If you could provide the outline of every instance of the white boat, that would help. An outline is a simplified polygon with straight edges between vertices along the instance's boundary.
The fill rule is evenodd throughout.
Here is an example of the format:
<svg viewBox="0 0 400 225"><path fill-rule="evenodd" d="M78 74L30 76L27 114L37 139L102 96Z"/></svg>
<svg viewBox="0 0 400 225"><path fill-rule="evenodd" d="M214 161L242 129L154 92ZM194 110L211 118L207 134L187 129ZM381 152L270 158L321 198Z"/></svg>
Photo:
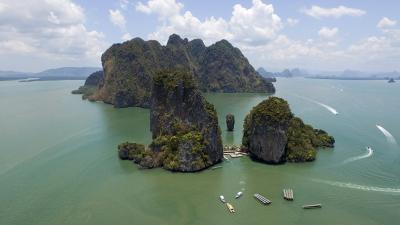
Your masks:
<svg viewBox="0 0 400 225"><path fill-rule="evenodd" d="M219 197L222 203L226 203L225 199L223 195L220 195Z"/></svg>
<svg viewBox="0 0 400 225"><path fill-rule="evenodd" d="M243 193L242 192L238 192L235 197L235 199L237 199L243 195Z"/></svg>
<svg viewBox="0 0 400 225"><path fill-rule="evenodd" d="M310 205L304 205L302 206L304 210L305 209L309 209L322 208L322 205L320 204L312 204Z"/></svg>

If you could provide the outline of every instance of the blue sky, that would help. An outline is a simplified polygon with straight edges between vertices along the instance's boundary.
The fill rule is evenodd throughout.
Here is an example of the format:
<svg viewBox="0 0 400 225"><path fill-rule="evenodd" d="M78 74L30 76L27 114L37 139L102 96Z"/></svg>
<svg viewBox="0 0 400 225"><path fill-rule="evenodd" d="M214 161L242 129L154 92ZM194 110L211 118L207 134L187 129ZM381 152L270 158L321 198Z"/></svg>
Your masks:
<svg viewBox="0 0 400 225"><path fill-rule="evenodd" d="M117 0L113 1L65 0L33 0L26 2L11 0L0 0L0 70L39 71L50 67L71 66L100 66L100 54L113 43L120 42L135 37L146 39L156 39L162 43L166 42L170 34L175 33L188 38L201 38L209 45L221 39L226 39L239 48L255 67L263 66L269 70L274 71L297 67L313 71L337 71L347 69L367 71L387 71L400 70L400 17L398 13L400 6L399 1L374 1L370 0L346 1L328 1L314 0L300 1L278 0L252 0L247 1L231 0L218 1L204 0Z"/></svg>

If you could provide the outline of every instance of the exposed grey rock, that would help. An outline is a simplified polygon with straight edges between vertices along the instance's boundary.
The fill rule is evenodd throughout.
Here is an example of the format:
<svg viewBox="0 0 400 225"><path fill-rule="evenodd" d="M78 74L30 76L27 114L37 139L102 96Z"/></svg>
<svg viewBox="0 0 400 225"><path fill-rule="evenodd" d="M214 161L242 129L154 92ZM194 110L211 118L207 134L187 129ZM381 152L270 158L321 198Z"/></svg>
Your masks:
<svg viewBox="0 0 400 225"><path fill-rule="evenodd" d="M199 39L189 41L174 34L170 36L166 47L154 40L146 41L139 38L132 39L121 44L113 44L102 56L102 62L104 74L104 81L93 94L89 99L95 100L99 100L113 105L118 108L123 107L137 106L146 108L150 107L151 101L152 78L157 72L168 69L175 68L180 68L193 75L196 83L201 91L212 92L253 92L274 93L275 89L272 83L260 76L254 69L239 49L231 45L228 41L224 40L218 42L208 47Z"/></svg>
<svg viewBox="0 0 400 225"><path fill-rule="evenodd" d="M246 116L244 127L243 144L248 150L253 158L269 163L275 164L285 162L286 146L288 140L287 133L289 123L293 116L291 112L288 104L285 100L275 97L271 97L267 100L265 100L251 110L250 114Z"/></svg>
<svg viewBox="0 0 400 225"><path fill-rule="evenodd" d="M234 129L235 119L233 114L227 114L226 116L226 120L227 130L229 131L233 131Z"/></svg>

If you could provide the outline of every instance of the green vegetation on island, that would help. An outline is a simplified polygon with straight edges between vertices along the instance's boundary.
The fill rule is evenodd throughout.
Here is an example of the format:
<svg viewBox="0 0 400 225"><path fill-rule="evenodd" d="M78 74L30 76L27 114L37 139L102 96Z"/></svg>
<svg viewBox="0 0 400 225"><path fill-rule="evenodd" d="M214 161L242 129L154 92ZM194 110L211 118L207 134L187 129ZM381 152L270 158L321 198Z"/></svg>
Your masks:
<svg viewBox="0 0 400 225"><path fill-rule="evenodd" d="M294 116L291 111L288 103L283 99L276 97L270 97L253 108L250 113L246 116L244 126L244 132L242 142L243 146L248 150L253 158L269 163L281 163L286 161L297 162L313 161L316 158L317 148L328 147L333 147L335 141L333 137L328 135L325 131L313 128L311 125L304 124L300 118Z"/></svg>
<svg viewBox="0 0 400 225"><path fill-rule="evenodd" d="M80 87L76 90L74 90L70 93L75 94L82 94L82 99L87 99L92 100L89 97L93 95L96 91L99 86L102 85L103 81L103 71L97 71L88 76L83 86Z"/></svg>
<svg viewBox="0 0 400 225"><path fill-rule="evenodd" d="M274 93L275 89L272 83L258 74L238 48L233 47L227 40L222 40L208 47L205 46L202 40L198 39L193 40L183 39L174 33L169 39L167 45L163 46L158 42L153 40L145 41L139 38L135 38L120 44L113 44L102 56L102 62L104 74L104 83L91 95L89 99L102 101L106 103L112 104L116 107L126 107L135 106L149 108L151 103L152 87L153 77L158 71L167 70L171 68L178 68L184 70L192 75L199 89L204 92L251 92Z"/></svg>
<svg viewBox="0 0 400 225"><path fill-rule="evenodd" d="M221 137L221 133L219 128L217 115L213 105L207 102L201 94L191 74L181 70L170 70L157 73L154 77L150 111L150 126L153 136L153 140L147 149L143 145L132 143L126 143L119 145L119 155L121 159L125 159L132 160L142 167L147 168L162 167L170 171L192 172L201 170L217 163L221 161L223 152Z"/></svg>

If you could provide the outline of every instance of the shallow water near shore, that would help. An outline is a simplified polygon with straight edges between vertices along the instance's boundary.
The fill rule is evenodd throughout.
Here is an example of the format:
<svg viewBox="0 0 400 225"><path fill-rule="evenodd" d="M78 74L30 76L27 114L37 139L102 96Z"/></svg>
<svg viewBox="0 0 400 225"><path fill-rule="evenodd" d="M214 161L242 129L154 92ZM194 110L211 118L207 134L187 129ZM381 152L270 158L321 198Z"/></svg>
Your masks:
<svg viewBox="0 0 400 225"><path fill-rule="evenodd" d="M317 160L311 163L289 164L274 166L254 162L245 157L222 162L223 168L188 174L172 173L161 169L141 170L128 161L119 161L116 146L124 140L150 144L149 110L138 108L114 109L111 105L82 101L80 95L71 95L70 91L81 85L82 81L54 81L32 82L1 81L0 87L0 224L141 224L167 225L186 224L362 224L395 224L400 217L398 213L400 205L400 148L398 144L400 140L400 83L389 84L385 81L349 81L299 79L278 79L276 95L287 99L294 113L306 122L329 132L337 140L335 149L321 149L318 153ZM209 94L205 97L217 108L224 144L240 144L243 119L250 109L268 96L261 94ZM234 113L236 122L234 133L226 132L225 117L226 113ZM231 215L217 197L222 194L236 208L236 214ZM252 198L253 193L260 193L272 201L271 205L263 206ZM295 198L293 202L283 201L282 188L293 188ZM322 209L302 210L302 204L322 203ZM390 142L376 125L383 127L393 136L397 143ZM352 161L355 157L367 154L366 146L371 146L374 152L371 156ZM240 190L244 195L235 201L234 196ZM337 111L337 116L318 102Z"/></svg>

